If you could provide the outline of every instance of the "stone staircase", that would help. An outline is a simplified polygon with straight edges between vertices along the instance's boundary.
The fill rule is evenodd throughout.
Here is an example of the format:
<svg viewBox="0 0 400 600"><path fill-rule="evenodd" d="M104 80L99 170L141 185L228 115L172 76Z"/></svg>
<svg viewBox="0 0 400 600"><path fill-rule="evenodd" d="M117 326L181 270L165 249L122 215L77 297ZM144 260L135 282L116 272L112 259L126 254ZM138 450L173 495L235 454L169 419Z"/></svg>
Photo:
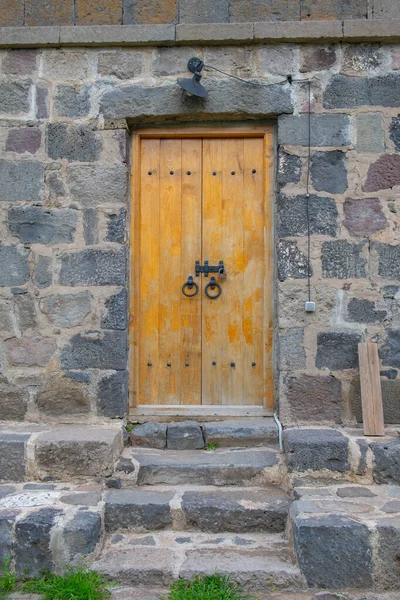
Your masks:
<svg viewBox="0 0 400 600"><path fill-rule="evenodd" d="M149 589L156 599L175 578L217 571L230 574L259 598L273 590L292 591L314 588L397 588L400 584L400 441L395 428L382 439L365 438L359 428L289 428L284 431L284 453L279 452L277 429L271 419L205 423L185 422L177 424L147 423L132 430L129 437L120 425L76 426L3 425L0 435L0 557L12 556L12 567L21 575L28 569L33 576L43 569L63 570L68 564L79 564L82 560L138 593L145 600Z"/></svg>

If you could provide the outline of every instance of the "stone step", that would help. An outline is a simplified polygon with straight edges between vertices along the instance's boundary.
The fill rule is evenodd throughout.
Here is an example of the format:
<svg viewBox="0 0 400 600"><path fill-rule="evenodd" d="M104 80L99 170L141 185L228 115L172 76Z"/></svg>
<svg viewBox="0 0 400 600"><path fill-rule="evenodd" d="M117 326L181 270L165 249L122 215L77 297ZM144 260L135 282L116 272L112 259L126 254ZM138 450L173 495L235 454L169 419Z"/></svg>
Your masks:
<svg viewBox="0 0 400 600"><path fill-rule="evenodd" d="M209 488L193 487L189 489L158 488L153 487L149 489L140 488L108 491L104 496L104 518L106 532L112 532L126 530L133 532L151 531L169 528L184 530L199 530L205 532L230 532L241 533L260 532L275 533L284 532L291 501L283 491L273 487L257 488L245 488L241 490L234 488Z"/></svg>
<svg viewBox="0 0 400 600"><path fill-rule="evenodd" d="M131 469L135 469L129 474L138 485L179 485L183 484L214 485L220 486L227 485L248 486L261 485L269 483L274 484L280 481L282 474L279 468L280 462L280 456L277 450L257 448L239 450L233 449L224 449L212 451L168 451L143 448L125 448L120 460L117 464L115 475L120 476Z"/></svg>
<svg viewBox="0 0 400 600"><path fill-rule="evenodd" d="M86 426L74 424L66 425L46 425L26 424L13 426L7 423L0 431L0 481L18 482L33 480L54 480L61 479L107 476L112 474L115 462L123 449L123 438L121 426L106 426L102 425Z"/></svg>
<svg viewBox="0 0 400 600"><path fill-rule="evenodd" d="M272 418L261 418L253 419L245 418L201 423L192 420L168 423L148 422L133 428L130 437L133 446L147 447L152 448L178 450L203 449L210 444L220 447L246 447L265 446L278 443L277 426Z"/></svg>
<svg viewBox="0 0 400 600"><path fill-rule="evenodd" d="M108 577L119 581L121 585L157 587L166 587L179 577L191 579L200 574L213 574L216 570L220 573L230 575L247 590L298 589L304 586L303 577L292 559L288 543L281 535L250 534L234 535L187 533L169 531L144 535L136 534L113 534L109 536L98 560L93 563L92 568L103 573Z"/></svg>

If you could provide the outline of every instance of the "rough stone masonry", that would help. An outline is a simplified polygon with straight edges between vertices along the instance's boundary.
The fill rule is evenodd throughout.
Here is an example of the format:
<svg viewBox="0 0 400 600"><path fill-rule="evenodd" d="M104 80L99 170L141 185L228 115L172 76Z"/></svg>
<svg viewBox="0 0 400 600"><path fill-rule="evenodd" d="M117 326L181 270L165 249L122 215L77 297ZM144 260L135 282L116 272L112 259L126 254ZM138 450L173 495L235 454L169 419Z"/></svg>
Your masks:
<svg viewBox="0 0 400 600"><path fill-rule="evenodd" d="M276 268L277 398L283 424L320 423L352 423L361 419L357 348L360 339L379 342L386 422L400 423L400 45L396 43L257 43L244 41L235 45L163 45L95 47L14 48L0 50L0 420L85 422L124 417L127 410L128 382L128 205L129 135L125 125L174 121L273 119L277 126ZM207 73L203 84L211 91L208 101L182 103L176 77L187 76L186 63L192 55L233 74L267 84L262 89L251 87L218 74ZM297 79L311 80L311 144L310 197L306 197L308 127L308 84L281 83L290 74ZM314 314L304 313L309 267L312 273L311 292L318 308ZM310 215L311 265L307 259L307 201Z"/></svg>

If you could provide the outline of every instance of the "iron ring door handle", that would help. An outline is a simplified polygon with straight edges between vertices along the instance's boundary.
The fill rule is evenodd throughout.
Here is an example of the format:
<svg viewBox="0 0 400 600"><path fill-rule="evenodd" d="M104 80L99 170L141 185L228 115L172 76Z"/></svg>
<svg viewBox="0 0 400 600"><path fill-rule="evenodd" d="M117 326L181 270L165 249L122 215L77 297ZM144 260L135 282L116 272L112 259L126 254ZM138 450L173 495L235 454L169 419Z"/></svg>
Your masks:
<svg viewBox="0 0 400 600"><path fill-rule="evenodd" d="M207 297L211 299L215 299L219 297L222 293L222 289L220 285L216 280L214 276L211 276L210 280L206 285L204 289L204 291ZM209 293L209 287L212 291L215 288L217 288L217 293L213 295Z"/></svg>
<svg viewBox="0 0 400 600"><path fill-rule="evenodd" d="M198 292L199 291L199 287L197 283L193 281L193 277L190 275L189 277L188 275L188 280L184 283L181 289L182 289L182 293L187 297L194 297ZM185 292L187 287L191 291L194 286L194 293L189 293Z"/></svg>

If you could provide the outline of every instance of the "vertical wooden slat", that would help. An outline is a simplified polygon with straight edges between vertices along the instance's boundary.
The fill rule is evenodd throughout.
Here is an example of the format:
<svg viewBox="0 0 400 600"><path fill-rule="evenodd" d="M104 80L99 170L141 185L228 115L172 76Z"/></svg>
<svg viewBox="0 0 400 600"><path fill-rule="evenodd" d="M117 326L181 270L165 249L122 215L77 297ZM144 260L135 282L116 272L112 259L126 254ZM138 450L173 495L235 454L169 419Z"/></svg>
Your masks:
<svg viewBox="0 0 400 600"><path fill-rule="evenodd" d="M201 242L202 220L201 206L202 198L202 142L199 138L182 140L182 224L181 243L182 265L181 271L182 277L180 284L184 283L190 274L195 280L195 260L201 260ZM200 289L198 294L192 298L187 298L180 292L181 328L180 358L181 398L181 404L201 404L201 308L202 294Z"/></svg>
<svg viewBox="0 0 400 600"><path fill-rule="evenodd" d="M181 360L180 355L180 331L181 327L180 298L182 281L181 262L181 237L182 233L181 186L182 140L176 140L162 139L160 149L160 267L159 338L159 404L181 404L180 375Z"/></svg>
<svg viewBox="0 0 400 600"><path fill-rule="evenodd" d="M243 318L243 328L244 338L243 342L244 394L243 403L251 405L262 405L264 396L264 354L263 350L264 334L264 272L265 268L264 245L264 210L265 206L264 191L264 172L263 139L244 139L244 199L243 203L244 243Z"/></svg>
<svg viewBox="0 0 400 600"><path fill-rule="evenodd" d="M265 197L264 240L264 254L265 258L264 273L264 382L265 388L264 407L272 411L274 408L274 376L273 357L274 353L273 346L274 320L273 322L274 310L274 284L275 280L274 265L274 183L273 177L275 157L273 132L269 131L264 137L264 193Z"/></svg>
<svg viewBox="0 0 400 600"><path fill-rule="evenodd" d="M201 259L203 264L205 259L211 261L210 264L218 264L217 260L223 260L222 251L222 157L224 139L204 139L203 144L203 210L202 241L203 247ZM202 404L221 404L222 388L222 373L221 352L223 319L222 304L225 292L225 281L223 285L223 295L217 300L208 300L204 294L204 286L209 280L202 276L196 280L201 287L202 307Z"/></svg>
<svg viewBox="0 0 400 600"><path fill-rule="evenodd" d="M160 215L159 210L160 188L160 140L143 140L141 146L141 159L140 178L141 182L139 252L139 294L140 310L138 322L139 336L139 404L150 404L158 402L158 387L159 379L158 375L159 355L159 310L160 276L159 264L160 254Z"/></svg>
<svg viewBox="0 0 400 600"><path fill-rule="evenodd" d="M384 436L384 421L381 388L378 349L378 344L370 342L363 342L358 345L362 408L364 429L364 434L372 436Z"/></svg>
<svg viewBox="0 0 400 600"><path fill-rule="evenodd" d="M217 301L208 301L221 303L221 314L222 336L221 343L222 365L222 405L243 404L244 384L243 345L243 288L245 284L243 272L243 177L244 139L225 139L222 145L222 235L221 250L228 277L223 283L223 294Z"/></svg>

